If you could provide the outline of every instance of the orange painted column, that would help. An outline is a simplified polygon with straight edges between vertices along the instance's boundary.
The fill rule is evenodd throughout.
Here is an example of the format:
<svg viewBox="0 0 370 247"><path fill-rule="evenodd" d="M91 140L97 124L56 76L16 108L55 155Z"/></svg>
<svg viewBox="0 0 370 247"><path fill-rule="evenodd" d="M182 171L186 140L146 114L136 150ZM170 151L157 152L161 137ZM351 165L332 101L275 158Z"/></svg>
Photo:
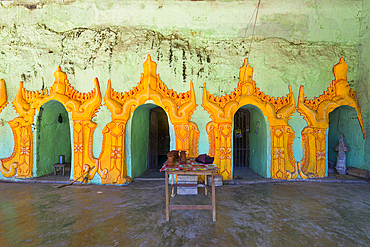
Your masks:
<svg viewBox="0 0 370 247"><path fill-rule="evenodd" d="M100 170L101 180L103 184L113 183L116 184L122 184L128 180L124 178L128 175L127 174L126 162L125 137L126 123L123 121L117 121L117 120L109 123L104 127L103 132L103 151L99 158L100 164Z"/></svg>

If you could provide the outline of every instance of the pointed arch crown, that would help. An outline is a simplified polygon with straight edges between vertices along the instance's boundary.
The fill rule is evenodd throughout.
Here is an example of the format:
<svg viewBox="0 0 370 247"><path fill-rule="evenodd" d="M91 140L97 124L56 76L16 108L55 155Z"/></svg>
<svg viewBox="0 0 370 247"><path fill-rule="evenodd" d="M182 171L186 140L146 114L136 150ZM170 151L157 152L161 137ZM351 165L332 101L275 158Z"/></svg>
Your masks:
<svg viewBox="0 0 370 247"><path fill-rule="evenodd" d="M348 85L347 76L348 66L345 62L343 57L341 57L338 63L333 67L333 71L335 79L331 83L327 90L323 92L323 94L310 100L309 101L303 92L304 86L300 87L297 110L305 119L309 127L327 128L329 124L329 113L339 106L346 105L350 106L356 109L357 113L357 117L363 133L363 138L365 138L365 134L361 109L358 104L356 92Z"/></svg>
<svg viewBox="0 0 370 247"><path fill-rule="evenodd" d="M279 120L284 120L287 122L289 118L294 111L295 105L293 94L289 85L289 92L286 96L280 97L271 97L260 91L253 79L253 68L248 65L248 58L244 58L244 63L239 72L240 79L237 88L235 88L233 92L224 96L215 96L206 90L206 85L204 82L203 97L203 102L202 106L208 111L214 121L225 121L227 118L229 122L232 119L230 119L239 108L244 105L249 104L255 105L261 109L265 116Z"/></svg>
<svg viewBox="0 0 370 247"><path fill-rule="evenodd" d="M197 106L195 96L194 88L192 82L190 82L190 90L184 93L180 93L168 88L164 82L162 82L159 76L156 72L157 64L151 60L151 56L149 54L143 65L144 69L144 73L142 73L139 83L133 89L126 92L117 92L112 89L110 79L108 82L108 86L105 98L106 105L112 113L112 119L126 121L130 118L130 114L139 106L143 104L148 100L153 100L158 105L164 108L169 115L171 122L185 122L190 121L191 116Z"/></svg>
<svg viewBox="0 0 370 247"><path fill-rule="evenodd" d="M35 110L40 108L45 103L51 100L56 100L63 104L68 112L72 112L72 119L91 120L97 113L101 106L102 97L101 96L99 82L97 78L94 79L95 88L87 93L82 93L74 89L69 82L66 74L62 71L60 66L58 66L57 70L54 74L55 80L52 87L38 91L27 91L23 86L23 82L20 82L20 86L13 104L19 116L29 120L28 118L33 117Z"/></svg>

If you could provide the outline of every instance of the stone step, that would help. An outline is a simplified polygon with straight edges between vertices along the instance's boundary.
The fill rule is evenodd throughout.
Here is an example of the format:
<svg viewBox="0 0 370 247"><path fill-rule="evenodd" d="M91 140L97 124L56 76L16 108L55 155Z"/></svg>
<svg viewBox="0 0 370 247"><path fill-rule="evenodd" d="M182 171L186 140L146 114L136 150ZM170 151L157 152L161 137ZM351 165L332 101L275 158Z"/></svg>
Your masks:
<svg viewBox="0 0 370 247"><path fill-rule="evenodd" d="M215 186L218 187L223 185L223 183L221 177L218 175L216 175L215 178ZM207 185L210 186L212 185L212 176L207 176Z"/></svg>
<svg viewBox="0 0 370 247"><path fill-rule="evenodd" d="M198 176L196 175L177 175L177 183L182 184L186 183L187 184L197 184L198 182Z"/></svg>
<svg viewBox="0 0 370 247"><path fill-rule="evenodd" d="M356 176L364 178L369 178L369 172L368 170L360 169L353 167L348 167L347 173L350 175Z"/></svg>

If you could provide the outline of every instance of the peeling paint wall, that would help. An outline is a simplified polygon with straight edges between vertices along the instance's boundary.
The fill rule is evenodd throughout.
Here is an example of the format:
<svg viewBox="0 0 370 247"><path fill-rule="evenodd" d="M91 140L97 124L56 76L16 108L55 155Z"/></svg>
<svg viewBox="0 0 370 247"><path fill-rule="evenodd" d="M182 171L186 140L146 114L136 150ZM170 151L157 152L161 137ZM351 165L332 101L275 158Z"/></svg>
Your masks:
<svg viewBox="0 0 370 247"><path fill-rule="evenodd" d="M367 0L341 1L289 0L262 1L252 44L251 40L254 20L253 16L258 0L238 1L127 1L95 1L23 0L0 2L0 77L6 81L9 102L13 100L18 89L18 81L23 80L26 90L39 90L43 87L50 87L53 82L53 73L59 64L66 73L71 83L78 91L87 92L93 87L93 79L98 76L103 96L109 78L116 91L127 91L137 84L142 72L142 64L147 54L151 54L158 67L158 72L168 87L180 92L188 90L190 80L194 83L198 105L201 105L203 83L207 82L207 90L216 95L223 95L231 91L237 86L239 69L245 57L249 57L250 66L254 68L254 79L262 92L275 97L286 95L288 85L292 85L293 93L297 98L299 86L304 84L306 96L310 99L321 94L329 85L333 78L332 68L342 55L349 66L348 81L357 93L360 106L363 111L366 134L370 133L370 112L368 96L370 81L370 33L369 28L370 4ZM202 107L198 107L191 118L200 129L199 153L208 153L208 138L204 127L211 120ZM103 106L94 119L98 125L94 135L94 155L98 156L101 150L102 138L101 131L110 120L110 112ZM10 126L1 127L0 157L10 156L14 144ZM362 144L364 169L370 169L370 146L368 138ZM9 104L0 115L7 122L18 116ZM300 135L297 131L293 149L297 157L301 157ZM302 117L296 114L289 123L296 129L301 129Z"/></svg>

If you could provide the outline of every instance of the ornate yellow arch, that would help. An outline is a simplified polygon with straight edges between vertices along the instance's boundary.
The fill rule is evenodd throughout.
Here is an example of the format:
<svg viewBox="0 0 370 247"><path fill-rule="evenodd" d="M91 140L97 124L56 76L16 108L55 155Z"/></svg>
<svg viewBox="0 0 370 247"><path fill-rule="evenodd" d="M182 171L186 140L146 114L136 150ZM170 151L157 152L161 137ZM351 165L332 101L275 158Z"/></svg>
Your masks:
<svg viewBox="0 0 370 247"><path fill-rule="evenodd" d="M95 166L95 172L98 167L98 160L93 157L92 152L92 138L96 125L91 119L99 109L102 101L98 79L95 79L95 87L90 93L81 93L77 91L72 87L67 79L67 75L58 67L57 71L54 73L55 81L51 88L39 91L26 91L23 86L23 82L20 82L20 86L17 94L14 100L13 104L19 116L13 120L9 122L13 132L14 140L14 148L11 156L2 160L2 170L15 170L15 167L10 165L16 161L18 164L18 177L32 177L33 159L32 161L33 151L33 138L31 125L36 111L44 104L51 100L56 100L63 104L68 112L72 112L73 128L74 154L74 178L79 177L87 167ZM16 172L12 171L11 176L14 176ZM91 175L95 173L92 170Z"/></svg>
<svg viewBox="0 0 370 247"><path fill-rule="evenodd" d="M326 177L326 132L329 125L329 113L339 106L347 105L356 109L357 113L357 117L363 133L363 138L365 138L365 134L361 109L358 104L355 92L350 87L347 81L347 76L348 66L345 62L343 57L341 57L339 63L334 66L333 70L335 78L325 92L312 100L307 100L307 99L303 92L303 86L300 87L297 111L303 116L307 123L307 127L302 130L303 159L299 169L303 178L312 177Z"/></svg>
<svg viewBox="0 0 370 247"><path fill-rule="evenodd" d="M204 82L203 97L203 108L211 115L212 121L207 124L207 133L209 137L209 154L215 157L215 163L219 166L222 179L227 180L232 179L232 124L234 115L239 108L245 105L250 104L258 107L267 118L269 122L271 131L271 177L282 179L297 178L297 171L294 171L295 167L295 161L293 155L292 146L294 138L294 132L288 124L288 121L291 115L295 110L295 102L291 88L289 85L289 94L285 97L278 98L270 97L259 90L252 78L253 74L253 68L248 65L248 59L246 58L243 65L240 69L240 80L236 89L226 96L217 97L209 93L206 89L206 85Z"/></svg>
<svg viewBox="0 0 370 247"><path fill-rule="evenodd" d="M111 87L111 82L109 79L107 90L104 98L105 104L111 113L112 121L106 125L103 131L103 149L99 158L101 166L100 165L99 173L102 178L102 183L123 183L127 174L126 166L125 133L126 124L137 107L144 104L146 101L151 100L157 105L161 107L168 113L170 121L174 125L175 133L175 141L176 149L181 150L186 150L189 156L198 156L198 146L199 132L196 124L190 121L192 114L197 107L194 90L192 81L190 84L190 90L184 93L178 93L169 89L160 79L159 74L156 74L156 63L152 61L149 54L143 65L144 71L138 85L128 92L120 93L115 92Z"/></svg>

